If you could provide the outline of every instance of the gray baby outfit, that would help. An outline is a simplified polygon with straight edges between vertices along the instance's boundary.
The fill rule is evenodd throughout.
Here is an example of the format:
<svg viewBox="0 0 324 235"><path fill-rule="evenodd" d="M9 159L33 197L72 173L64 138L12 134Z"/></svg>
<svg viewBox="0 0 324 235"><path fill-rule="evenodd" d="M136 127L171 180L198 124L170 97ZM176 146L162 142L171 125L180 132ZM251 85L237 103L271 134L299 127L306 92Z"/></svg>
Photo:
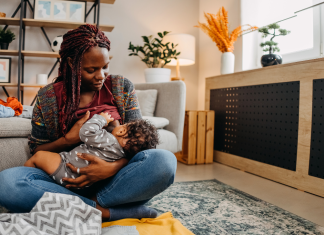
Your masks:
<svg viewBox="0 0 324 235"><path fill-rule="evenodd" d="M106 119L100 115L95 114L92 118L83 125L79 132L79 136L81 140L85 144L82 144L69 152L61 152L60 155L62 160L57 170L50 176L59 184L64 186L67 184L61 180L65 177L70 178L76 178L80 175L72 172L66 165L66 163L70 163L77 168L86 167L89 163L88 161L77 157L77 153L88 153L109 162L112 162L125 157L125 153L115 137L104 129L102 129L107 123Z"/></svg>

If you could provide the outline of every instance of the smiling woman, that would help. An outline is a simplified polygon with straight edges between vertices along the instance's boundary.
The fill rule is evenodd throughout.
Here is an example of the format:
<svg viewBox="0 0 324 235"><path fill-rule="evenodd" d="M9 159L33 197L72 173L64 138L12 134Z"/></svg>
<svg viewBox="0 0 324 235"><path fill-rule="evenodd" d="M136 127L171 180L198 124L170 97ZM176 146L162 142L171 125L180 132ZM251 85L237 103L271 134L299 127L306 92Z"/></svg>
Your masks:
<svg viewBox="0 0 324 235"><path fill-rule="evenodd" d="M29 141L30 150L34 154L40 151L44 151L57 153L69 151L81 143L79 132L84 123L95 114L102 112L108 112L114 119L111 131L116 126L141 118L140 112L134 86L129 80L121 76L109 75L109 58L110 42L103 32L91 25L84 25L64 35L60 53L61 59L58 78L54 82L41 89L38 93L32 120L32 131ZM74 179L70 178L63 179L67 182L66 187L56 184L52 178L40 169L29 167L18 167L5 170L0 173L0 205L14 212L29 212L45 192L53 192L78 196L86 203L102 211L102 218L106 220L116 220L124 218L133 218L156 217L156 211L142 205L173 183L176 169L176 157L170 152L165 150L149 149L138 153L129 160L125 158L112 162L108 162L84 152L80 157L89 162L88 166L80 169L80 176ZM77 170L70 164L66 164L73 171Z"/></svg>

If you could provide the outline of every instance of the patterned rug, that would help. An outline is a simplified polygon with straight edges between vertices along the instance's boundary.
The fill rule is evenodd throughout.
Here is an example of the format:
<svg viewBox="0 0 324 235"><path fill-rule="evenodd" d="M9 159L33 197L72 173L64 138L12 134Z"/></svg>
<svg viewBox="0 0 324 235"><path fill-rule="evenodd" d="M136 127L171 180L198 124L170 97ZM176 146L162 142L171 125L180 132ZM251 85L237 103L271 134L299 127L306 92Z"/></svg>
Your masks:
<svg viewBox="0 0 324 235"><path fill-rule="evenodd" d="M179 219L183 225L197 235L226 234L320 234L324 234L324 228L271 204L243 192L216 180L208 180L204 181L182 182L175 183L165 191L152 199L147 205L158 210L161 213L171 211L175 218ZM7 211L0 207L0 214Z"/></svg>
<svg viewBox="0 0 324 235"><path fill-rule="evenodd" d="M156 209L161 213L171 211L175 218L179 219L181 223L196 235L227 234L324 234L324 228L298 216L243 192L216 180L208 180L204 181L182 182L175 183L165 191L152 199L147 205Z"/></svg>

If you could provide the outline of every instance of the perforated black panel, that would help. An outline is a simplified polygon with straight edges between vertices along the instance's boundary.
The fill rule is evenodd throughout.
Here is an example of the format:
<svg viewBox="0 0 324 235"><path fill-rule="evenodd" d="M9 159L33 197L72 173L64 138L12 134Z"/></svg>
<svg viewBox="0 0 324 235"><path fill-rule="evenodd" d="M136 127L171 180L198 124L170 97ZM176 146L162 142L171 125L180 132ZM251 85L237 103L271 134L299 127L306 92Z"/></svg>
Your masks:
<svg viewBox="0 0 324 235"><path fill-rule="evenodd" d="M295 171L296 167L297 150L299 107L299 94L300 82L289 82L287 83L282 83L218 89L211 90L210 97L210 109L215 111L215 138L214 149L283 168Z"/></svg>
<svg viewBox="0 0 324 235"><path fill-rule="evenodd" d="M324 114L324 79L317 79L313 81L313 91L312 124L311 147L310 154L309 175L324 179L324 118L323 120Z"/></svg>

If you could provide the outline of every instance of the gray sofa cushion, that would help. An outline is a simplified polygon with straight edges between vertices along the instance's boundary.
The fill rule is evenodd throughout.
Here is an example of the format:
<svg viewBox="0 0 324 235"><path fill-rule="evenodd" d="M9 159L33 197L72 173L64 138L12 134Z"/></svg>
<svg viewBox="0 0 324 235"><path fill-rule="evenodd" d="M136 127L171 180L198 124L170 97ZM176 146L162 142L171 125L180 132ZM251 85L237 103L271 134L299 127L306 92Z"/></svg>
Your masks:
<svg viewBox="0 0 324 235"><path fill-rule="evenodd" d="M155 89L149 89L145 90L136 90L136 93L138 100L142 116L149 116L153 117L154 115L153 116L155 109L156 105L157 95L158 91Z"/></svg>
<svg viewBox="0 0 324 235"><path fill-rule="evenodd" d="M157 147L157 149L163 149L171 151L173 153L174 153L178 152L177 143L178 141L176 136L174 133L167 130L162 129L158 129L158 131L160 139L160 143Z"/></svg>
<svg viewBox="0 0 324 235"><path fill-rule="evenodd" d="M13 118L1 118L0 121L0 138L8 137L12 138L13 137L28 137L28 136L31 132L31 128L32 128L30 119L11 117Z"/></svg>
<svg viewBox="0 0 324 235"><path fill-rule="evenodd" d="M28 139L26 138L0 138L0 171L4 170L5 169L23 165L31 156L28 145Z"/></svg>
<svg viewBox="0 0 324 235"><path fill-rule="evenodd" d="M154 117L146 116L142 116L142 118L148 121L158 129L163 128L168 125L169 125L169 120L165 118L161 117Z"/></svg>

